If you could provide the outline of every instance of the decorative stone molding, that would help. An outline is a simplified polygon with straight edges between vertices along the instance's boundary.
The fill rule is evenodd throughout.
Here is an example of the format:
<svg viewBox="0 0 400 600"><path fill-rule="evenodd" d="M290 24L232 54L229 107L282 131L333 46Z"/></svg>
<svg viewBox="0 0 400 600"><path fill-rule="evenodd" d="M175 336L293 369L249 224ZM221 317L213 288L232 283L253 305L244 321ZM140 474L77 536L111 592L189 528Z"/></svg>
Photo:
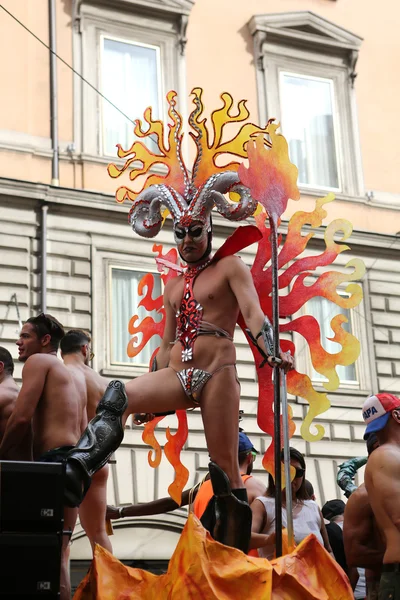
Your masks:
<svg viewBox="0 0 400 600"><path fill-rule="evenodd" d="M79 18L80 10L80 6L84 3L100 7L107 7L115 9L120 9L129 12L136 11L140 9L147 11L156 11L164 13L189 15L196 0L73 0L73 9L75 16Z"/></svg>

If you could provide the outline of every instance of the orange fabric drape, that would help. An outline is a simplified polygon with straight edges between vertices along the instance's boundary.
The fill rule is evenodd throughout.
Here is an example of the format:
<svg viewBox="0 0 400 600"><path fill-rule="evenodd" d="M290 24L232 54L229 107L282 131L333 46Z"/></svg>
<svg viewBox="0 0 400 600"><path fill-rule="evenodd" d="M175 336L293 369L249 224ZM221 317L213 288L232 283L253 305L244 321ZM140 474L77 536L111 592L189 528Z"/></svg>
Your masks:
<svg viewBox="0 0 400 600"><path fill-rule="evenodd" d="M166 573L158 576L140 569L126 567L100 546L96 546L92 567L74 595L74 600L240 600L244 598L256 598L260 600L352 600L353 596L347 577L334 560L312 534L303 540L293 552L270 562L265 559L249 557L240 551L223 545L213 540L192 513L188 519Z"/></svg>

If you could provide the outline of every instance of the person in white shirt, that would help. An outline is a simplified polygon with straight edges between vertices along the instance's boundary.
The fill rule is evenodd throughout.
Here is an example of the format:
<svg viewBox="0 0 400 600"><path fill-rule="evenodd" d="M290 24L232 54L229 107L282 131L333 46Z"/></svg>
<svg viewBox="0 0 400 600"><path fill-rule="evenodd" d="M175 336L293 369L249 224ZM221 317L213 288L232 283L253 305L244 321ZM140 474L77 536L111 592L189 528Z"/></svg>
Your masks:
<svg viewBox="0 0 400 600"><path fill-rule="evenodd" d="M309 534L314 534L320 543L331 553L331 550L323 518L320 509L315 501L309 499L305 484L305 477L306 467L303 455L296 449L290 447L290 463L296 470L296 475L291 483L293 503L293 522L294 538L297 545ZM274 558L275 548L275 486L273 478L269 474L269 483L266 496L260 496L255 499L251 507L253 516L252 525L252 538L251 547L257 547L259 556L269 559ZM285 489L282 493L282 527L287 526Z"/></svg>

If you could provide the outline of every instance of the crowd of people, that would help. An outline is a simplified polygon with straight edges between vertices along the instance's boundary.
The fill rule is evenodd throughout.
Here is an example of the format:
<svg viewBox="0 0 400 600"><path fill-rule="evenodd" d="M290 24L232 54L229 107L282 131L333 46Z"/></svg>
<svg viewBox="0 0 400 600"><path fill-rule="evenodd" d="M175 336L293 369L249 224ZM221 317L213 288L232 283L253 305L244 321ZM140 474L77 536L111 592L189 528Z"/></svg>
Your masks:
<svg viewBox="0 0 400 600"><path fill-rule="evenodd" d="M271 324L264 315L248 268L234 253L259 240L256 227L238 229L229 243L211 258L211 208L206 204L178 212L174 204L174 233L180 256L188 265L182 276L169 279L164 291L165 326L163 339L150 371L124 385L121 381L108 382L90 368L91 342L89 335L79 329L65 333L61 324L48 313L29 318L23 326L17 343L19 359L24 365L20 391L13 379L13 362L9 351L0 347L0 460L29 460L65 463L66 473L64 527L71 533L63 538L61 578L61 600L71 597L68 570L69 542L78 514L93 547L97 543L112 551L105 527L108 460L121 443L127 417L133 415L135 423L143 423L161 414L179 409L200 408L209 456L209 480L184 494L187 503L194 499L194 511L214 538L227 545L268 558L274 557L275 505L274 479L269 475L268 486L251 475L256 451L247 436L238 430L240 393L233 340L234 329L240 312L266 367L275 367L286 373L294 368L294 357L284 351L275 356ZM306 465L303 455L295 448L290 448L290 461L294 477L291 483L294 538L297 544L312 533L328 552L333 553L351 581L357 598L364 597L363 576L367 582L369 598L376 597L379 580L379 600L400 599L400 510L398 500L400 488L400 400L389 394L378 394L367 399L362 410L367 427L365 435L370 452L365 474L365 485L357 489L352 478L361 461L344 465L340 479L350 500L344 511L341 503L325 505L321 513L311 486L306 480ZM107 515L112 518L176 509L171 500L164 499L143 507L109 507ZM227 188L233 190L237 175L227 172L212 191L213 202ZM244 191L240 188L243 197L233 212L242 218L254 211ZM286 524L286 489L282 493L282 524ZM132 215L133 225L142 227L143 223ZM149 189L143 203L150 202ZM212 345L206 336L213 336ZM62 360L57 357L60 348Z"/></svg>
<svg viewBox="0 0 400 600"><path fill-rule="evenodd" d="M367 399L362 412L367 425L365 437L369 459L355 458L339 466L338 481L348 499L346 504L340 499L329 500L320 510L311 484L306 478L306 465L303 455L294 448L290 448L290 463L294 470L294 477L291 483L294 539L297 544L310 534L314 534L318 540L335 558L350 580L356 599L383 600L387 598L400 598L398 507L396 496L400 455L400 400L389 394L378 394ZM23 326L17 343L20 360L25 363L21 390L13 379L14 364L10 353L0 346L0 459L61 462L76 445L88 422L95 417L98 405L109 383L88 365L92 357L90 336L82 330L71 330L65 334L61 324L51 315L41 315L30 318ZM248 436L240 429L237 441L237 464L252 513L249 555L273 559L275 549L275 488L273 476L268 475L268 485L252 474L257 452ZM105 526L106 520L168 512L179 507L171 498L163 498L147 504L114 507L106 505L107 463L93 475L91 484L79 508L65 506L65 529L72 533L78 515L92 545L98 543L111 552L112 548ZM183 492L182 505L190 504L193 511L207 529L213 532L211 501L214 497L212 482L208 476L196 486ZM64 538L61 577L63 599L70 595L68 571L69 535ZM365 483L355 486L356 471L366 463ZM282 525L287 525L285 488L282 492ZM62 361L56 355L60 348Z"/></svg>

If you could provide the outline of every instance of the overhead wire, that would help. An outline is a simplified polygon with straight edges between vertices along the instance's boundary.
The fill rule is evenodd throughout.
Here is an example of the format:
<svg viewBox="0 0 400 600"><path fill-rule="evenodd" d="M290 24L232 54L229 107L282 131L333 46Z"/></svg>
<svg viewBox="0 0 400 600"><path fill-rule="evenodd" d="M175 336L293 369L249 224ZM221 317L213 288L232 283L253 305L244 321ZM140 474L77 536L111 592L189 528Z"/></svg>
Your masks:
<svg viewBox="0 0 400 600"><path fill-rule="evenodd" d="M130 122L135 126L135 121L128 116L117 106L108 98L95 86L84 77L56 52L51 49L49 45L45 43L42 39L31 30L21 21L7 9L1 3L0 8L2 9L23 28L31 35L61 62L93 90L109 104L115 109Z"/></svg>

